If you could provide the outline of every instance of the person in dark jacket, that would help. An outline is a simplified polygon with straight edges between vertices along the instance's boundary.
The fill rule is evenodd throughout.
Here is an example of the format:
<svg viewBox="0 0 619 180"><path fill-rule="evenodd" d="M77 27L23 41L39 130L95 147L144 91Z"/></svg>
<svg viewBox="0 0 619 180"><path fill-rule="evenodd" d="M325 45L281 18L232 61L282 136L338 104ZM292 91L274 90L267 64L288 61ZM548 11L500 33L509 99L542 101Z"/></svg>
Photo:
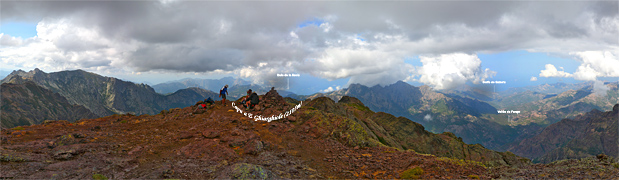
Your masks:
<svg viewBox="0 0 619 180"><path fill-rule="evenodd" d="M249 89L247 92L248 95L245 98L242 102L243 106L247 109L253 109L255 105L257 105L259 102L259 95L258 97L257 93L251 91L253 90Z"/></svg>

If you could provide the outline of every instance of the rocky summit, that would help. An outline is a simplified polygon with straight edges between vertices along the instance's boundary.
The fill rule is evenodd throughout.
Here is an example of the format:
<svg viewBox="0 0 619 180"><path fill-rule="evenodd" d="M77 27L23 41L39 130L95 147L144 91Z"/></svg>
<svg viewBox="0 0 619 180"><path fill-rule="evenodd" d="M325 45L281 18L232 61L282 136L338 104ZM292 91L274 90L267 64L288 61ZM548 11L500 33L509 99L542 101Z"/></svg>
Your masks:
<svg viewBox="0 0 619 180"><path fill-rule="evenodd" d="M491 151L480 145L468 145L451 133L435 134L426 131L422 126L407 119L384 113L375 113L355 98L344 96L336 103L328 98L317 98L311 101L298 102L289 98L282 98L274 90L261 96L261 101L256 109L241 113L229 104L224 106L217 102L204 109L199 105L166 110L156 115L115 115L94 119L84 119L71 123L67 121L46 121L42 124L5 129L0 132L0 178L69 179L127 179L131 178L148 179L280 179L284 178L305 179L347 178L404 179L420 178L425 179L448 178L455 179L478 178L541 178L545 177L598 178L619 178L619 165L611 163L613 158L605 156L595 159L544 165L531 165L529 160L506 152ZM247 112L266 116L283 113L295 107L297 103L302 104L298 110L284 118L269 122L256 120L245 116ZM580 168L586 163L595 164L595 168ZM567 174L552 173L559 171Z"/></svg>

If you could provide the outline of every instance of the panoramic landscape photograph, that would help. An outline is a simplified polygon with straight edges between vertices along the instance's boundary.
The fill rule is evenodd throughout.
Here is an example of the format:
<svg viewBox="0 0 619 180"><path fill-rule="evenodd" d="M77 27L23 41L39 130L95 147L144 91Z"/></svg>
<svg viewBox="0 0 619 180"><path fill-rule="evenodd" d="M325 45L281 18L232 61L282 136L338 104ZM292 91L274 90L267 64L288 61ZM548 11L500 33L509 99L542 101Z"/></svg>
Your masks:
<svg viewBox="0 0 619 180"><path fill-rule="evenodd" d="M619 179L619 1L232 1L172 0L116 1L84 0L56 1L52 0L18 1L0 1L0 179Z"/></svg>

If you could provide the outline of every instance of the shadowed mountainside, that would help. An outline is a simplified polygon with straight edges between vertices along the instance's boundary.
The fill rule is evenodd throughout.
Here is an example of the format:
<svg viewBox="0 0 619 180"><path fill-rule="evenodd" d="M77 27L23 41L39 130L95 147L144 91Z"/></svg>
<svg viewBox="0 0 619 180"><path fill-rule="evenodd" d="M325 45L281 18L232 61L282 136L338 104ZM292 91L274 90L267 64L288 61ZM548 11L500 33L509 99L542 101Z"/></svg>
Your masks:
<svg viewBox="0 0 619 180"><path fill-rule="evenodd" d="M2 122L2 127L9 128L17 126L39 124L46 120L64 120L75 121L81 119L97 118L98 117L83 106L70 104L66 99L57 93L52 92L29 81L22 84L13 84L5 83L1 85L2 109L1 108L2 114L0 121Z"/></svg>
<svg viewBox="0 0 619 180"><path fill-rule="evenodd" d="M617 132L618 128L618 114L619 104L615 104L612 111L602 112L595 109L583 115L579 115L573 119L564 119L559 122L546 127L541 133L531 138L522 141L509 149L515 153L528 158L532 158L536 162L548 163L553 161L565 159L574 159L594 156L600 154L606 154L610 156L617 156L618 152L618 136Z"/></svg>
<svg viewBox="0 0 619 180"><path fill-rule="evenodd" d="M2 82L7 83L21 84L27 82L33 82L37 85L63 96L72 104L82 105L98 116L106 116L114 114L122 114L129 113L138 115L143 114L156 114L165 109L180 107L185 107L193 104L197 101L210 97L214 99L218 99L218 94L207 90L196 88L192 88L184 89L168 95L162 95L155 92L153 88L145 84L137 84L110 77L106 77L81 70L67 71L48 73L36 69L29 72L19 71L15 71L5 78Z"/></svg>

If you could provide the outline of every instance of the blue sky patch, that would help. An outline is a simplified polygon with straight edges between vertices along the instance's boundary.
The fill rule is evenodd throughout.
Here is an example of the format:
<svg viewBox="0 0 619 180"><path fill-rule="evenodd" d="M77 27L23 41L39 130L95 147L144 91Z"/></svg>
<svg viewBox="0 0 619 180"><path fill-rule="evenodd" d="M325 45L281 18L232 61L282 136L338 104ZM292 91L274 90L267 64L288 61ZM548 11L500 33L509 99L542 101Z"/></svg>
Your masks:
<svg viewBox="0 0 619 180"><path fill-rule="evenodd" d="M326 21L316 18L315 18L312 20L305 21L298 25L299 28L304 28L304 27L313 25L318 27L323 23Z"/></svg>
<svg viewBox="0 0 619 180"><path fill-rule="evenodd" d="M36 28L37 24L35 23L14 22L3 22L1 25L0 29L0 33L3 33L9 35L13 37L20 37L24 39L36 36L37 34Z"/></svg>

